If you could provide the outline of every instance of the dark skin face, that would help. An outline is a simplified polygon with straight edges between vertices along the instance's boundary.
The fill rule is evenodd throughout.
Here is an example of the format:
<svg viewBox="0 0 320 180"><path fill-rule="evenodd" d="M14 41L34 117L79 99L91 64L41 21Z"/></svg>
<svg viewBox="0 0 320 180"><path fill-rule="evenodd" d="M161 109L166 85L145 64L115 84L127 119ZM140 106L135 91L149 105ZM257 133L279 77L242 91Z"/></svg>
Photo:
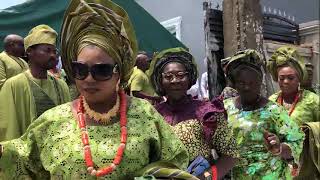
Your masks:
<svg viewBox="0 0 320 180"><path fill-rule="evenodd" d="M298 90L298 88L300 80L299 80L297 71L293 68L288 66L284 67L282 67L278 68L278 82L281 90L284 95L295 95Z"/></svg>
<svg viewBox="0 0 320 180"><path fill-rule="evenodd" d="M6 43L6 47L5 48L7 53L14 56L19 57L24 57L25 53L24 45L24 41L22 37L17 35L8 35L5 39Z"/></svg>
<svg viewBox="0 0 320 180"><path fill-rule="evenodd" d="M139 54L137 57L136 62L136 66L141 70L144 72L149 68L149 63L148 58L147 56L143 54Z"/></svg>
<svg viewBox="0 0 320 180"><path fill-rule="evenodd" d="M313 73L313 68L312 67L308 67L306 68L308 76L308 77L306 81L304 83L304 87L312 87Z"/></svg>
<svg viewBox="0 0 320 180"><path fill-rule="evenodd" d="M116 91L117 84L119 80L119 73L114 73L111 79L103 81L97 81L92 77L90 73L84 80L75 80L77 88L82 96L83 95L90 107L98 112L106 112L106 110L111 109L115 103L116 97L117 96ZM110 64L114 65L116 63L105 51L98 47L94 46L88 46L83 48L77 58L79 62L86 63L90 67L97 63L104 64Z"/></svg>
<svg viewBox="0 0 320 180"><path fill-rule="evenodd" d="M186 96L190 81L188 76L187 74L183 75L180 75L187 71L186 70L185 66L183 64L175 62L173 62L166 65L163 70L162 81L162 87L166 93L166 95L168 98L168 100L179 100L185 96Z"/></svg>
<svg viewBox="0 0 320 180"><path fill-rule="evenodd" d="M27 50L27 54L30 62L33 66L36 66L42 69L44 69L48 70L54 68L57 64L58 62L57 51L55 46L50 44L39 44L28 48Z"/></svg>
<svg viewBox="0 0 320 180"><path fill-rule="evenodd" d="M234 79L234 86L235 88L238 92L241 98L241 101L246 104L250 105L255 104L257 99L258 99L260 92L261 83L261 79L259 78L257 73L252 70L247 69L243 69L237 73L235 78Z"/></svg>

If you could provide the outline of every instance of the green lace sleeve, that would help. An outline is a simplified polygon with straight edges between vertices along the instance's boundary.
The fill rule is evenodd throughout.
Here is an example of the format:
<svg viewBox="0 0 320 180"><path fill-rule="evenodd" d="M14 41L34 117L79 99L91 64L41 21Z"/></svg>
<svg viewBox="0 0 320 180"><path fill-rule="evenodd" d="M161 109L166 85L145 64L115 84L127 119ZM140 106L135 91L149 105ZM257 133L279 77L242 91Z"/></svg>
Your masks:
<svg viewBox="0 0 320 180"><path fill-rule="evenodd" d="M155 149L158 149L158 153L154 152L156 154L160 153L160 161L164 161L169 162L173 164L181 169L186 169L189 162L189 159L187 151L184 145L183 144L173 131L169 124L167 124L162 116L151 106L150 107L150 114L154 117L159 136L159 140L155 143L154 144Z"/></svg>
<svg viewBox="0 0 320 180"><path fill-rule="evenodd" d="M0 142L3 147L3 151L2 155L0 159L0 168L2 171L1 178L8 179L47 179L50 177L48 172L44 170L44 169L41 163L40 158L38 146L36 139L34 135L34 129L38 129L39 127L45 125L39 121L35 121L28 129L25 134L21 137L10 141Z"/></svg>
<svg viewBox="0 0 320 180"><path fill-rule="evenodd" d="M302 151L303 147L304 134L299 127L289 116L286 110L282 107L280 107L274 104L275 105L271 105L271 112L273 112L275 125L275 130L279 136L281 142L287 144L290 148L291 149L293 158L295 163L299 164L299 158Z"/></svg>
<svg viewBox="0 0 320 180"><path fill-rule="evenodd" d="M138 172L137 172L136 176L142 176L147 174L151 167L161 167L158 165L164 163L173 167L178 168L182 170L186 169L189 162L189 159L187 151L185 147L178 137L174 133L170 125L166 123L164 119L154 108L150 103L144 100L139 99L132 97L132 111L136 112L140 118L148 119L146 123L150 123L153 124L148 127L152 126L155 128L140 130L145 131L151 131L151 129L154 129L155 132L152 131L153 137L149 139L149 165L143 168Z"/></svg>

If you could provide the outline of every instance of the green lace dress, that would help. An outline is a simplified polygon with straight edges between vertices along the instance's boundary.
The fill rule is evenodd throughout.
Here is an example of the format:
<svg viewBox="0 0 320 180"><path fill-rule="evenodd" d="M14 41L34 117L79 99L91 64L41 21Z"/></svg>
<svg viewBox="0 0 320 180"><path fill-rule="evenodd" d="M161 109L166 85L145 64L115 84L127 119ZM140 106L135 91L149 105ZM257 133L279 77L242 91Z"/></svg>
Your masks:
<svg viewBox="0 0 320 180"><path fill-rule="evenodd" d="M295 108L290 117L293 120L300 126L308 122L319 122L320 120L320 112L319 95L307 90L303 90L302 95L300 99L296 105ZM276 102L281 92L277 92L269 97L270 101Z"/></svg>
<svg viewBox="0 0 320 180"><path fill-rule="evenodd" d="M264 144L263 133L264 129L277 135L282 143L286 143L291 149L295 162L298 163L299 157L302 150L304 135L295 122L291 121L286 111L281 107L270 101L262 108L252 111L244 111L236 108L234 103L235 98L225 99L224 103L228 114L228 123L232 126L232 130L240 149L240 159L236 167L232 171L233 180L277 180L292 179L287 162L283 161L279 156L275 156L268 152Z"/></svg>
<svg viewBox="0 0 320 180"><path fill-rule="evenodd" d="M127 114L128 122L128 140L122 161L115 171L105 177L99 178L89 175L84 161L82 144L81 139L81 132L73 115L70 103L64 104L47 111L35 121L31 125L23 136L17 139L0 143L4 146L4 151L0 160L0 169L2 169L2 179L68 179L72 180L85 179L89 180L94 179L111 179L115 180L128 179L133 179L138 171L151 163L161 161L169 162L184 170L189 162L187 152L181 141L174 134L170 127L148 102L133 97L129 102L130 103ZM105 126L100 126L96 125L88 126L89 139L93 161L99 167L104 167L110 164L113 160L120 142L120 134L119 117L115 117L112 124Z"/></svg>

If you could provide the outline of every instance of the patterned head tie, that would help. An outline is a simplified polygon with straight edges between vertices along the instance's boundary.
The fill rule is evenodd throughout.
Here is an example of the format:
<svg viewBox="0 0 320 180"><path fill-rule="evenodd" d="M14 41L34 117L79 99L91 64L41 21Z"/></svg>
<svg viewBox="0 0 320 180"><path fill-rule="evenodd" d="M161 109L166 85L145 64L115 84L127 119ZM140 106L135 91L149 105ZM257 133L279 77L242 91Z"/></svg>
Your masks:
<svg viewBox="0 0 320 180"><path fill-rule="evenodd" d="M63 23L61 31L61 47L63 66L70 81L74 82L71 73L71 62L77 60L77 56L83 48L89 45L93 45L102 49L118 64L120 71L120 81L123 86L125 86L132 73L135 62L136 55L138 47L134 30L127 13L121 7L109 0L72 0L64 15Z"/></svg>
<svg viewBox="0 0 320 180"><path fill-rule="evenodd" d="M226 73L229 78L232 82L234 82L234 78L239 70L245 69L249 69L257 73L259 78L262 79L263 75L261 68L263 64L262 58L260 53L259 53L255 50L251 49L247 49L247 50L237 52L235 55L229 58L225 58L228 60L226 67Z"/></svg>
<svg viewBox="0 0 320 180"><path fill-rule="evenodd" d="M280 67L289 66L295 69L298 75L300 82L306 80L307 76L306 68L304 63L304 59L299 55L296 48L288 46L284 46L282 47L281 47L276 50L268 61L267 67L269 72L270 72L274 81L278 81L278 68Z"/></svg>
<svg viewBox="0 0 320 180"><path fill-rule="evenodd" d="M150 71L151 77L151 82L154 88L158 95L164 96L166 94L165 93L162 87L162 73L166 65L172 62L176 62L180 63L184 65L188 74L189 79L190 83L189 84L189 88L196 83L198 76L197 66L195 62L194 57L187 51L183 48L179 47L176 48L166 49L155 55L151 63L149 71Z"/></svg>

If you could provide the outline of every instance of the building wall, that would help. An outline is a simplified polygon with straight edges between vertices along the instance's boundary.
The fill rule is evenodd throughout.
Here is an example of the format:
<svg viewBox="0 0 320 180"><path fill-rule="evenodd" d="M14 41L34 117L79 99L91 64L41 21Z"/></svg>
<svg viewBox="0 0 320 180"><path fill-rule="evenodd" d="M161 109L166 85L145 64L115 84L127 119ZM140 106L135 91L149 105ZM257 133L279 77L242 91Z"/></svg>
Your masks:
<svg viewBox="0 0 320 180"><path fill-rule="evenodd" d="M203 60L205 56L204 18L203 5L203 1L212 2L212 8L222 9L222 0L153 0L135 0L144 8L154 17L160 22L166 21L166 20L180 16L182 17L181 26L181 41L188 47L198 63L199 69L200 72L204 72L206 68ZM262 10L264 10L268 11L269 6L272 11L275 9L279 12L279 9L281 13L286 12L286 17L291 16L291 20L294 15L295 22L299 24L303 22L306 22L314 20L319 20L319 0L260 0L262 6Z"/></svg>
<svg viewBox="0 0 320 180"><path fill-rule="evenodd" d="M313 64L314 68L313 79L313 83L318 83L319 85L320 79L320 57L319 52L320 48L320 44L319 40L320 38L319 33L320 35L320 21L318 20L316 21L312 21L305 23L300 24L299 35L300 33L300 41L302 45L302 46L311 48L310 50L311 54L311 58L310 58L309 62Z"/></svg>
<svg viewBox="0 0 320 180"><path fill-rule="evenodd" d="M200 73L204 71L205 67L203 63L203 59L205 58L204 30L204 16L202 4L202 1L196 0L137 0L135 1L144 8L154 17L160 22L166 21L166 20L180 16L182 17L181 22L181 40L190 50L190 51L195 58L198 63Z"/></svg>

